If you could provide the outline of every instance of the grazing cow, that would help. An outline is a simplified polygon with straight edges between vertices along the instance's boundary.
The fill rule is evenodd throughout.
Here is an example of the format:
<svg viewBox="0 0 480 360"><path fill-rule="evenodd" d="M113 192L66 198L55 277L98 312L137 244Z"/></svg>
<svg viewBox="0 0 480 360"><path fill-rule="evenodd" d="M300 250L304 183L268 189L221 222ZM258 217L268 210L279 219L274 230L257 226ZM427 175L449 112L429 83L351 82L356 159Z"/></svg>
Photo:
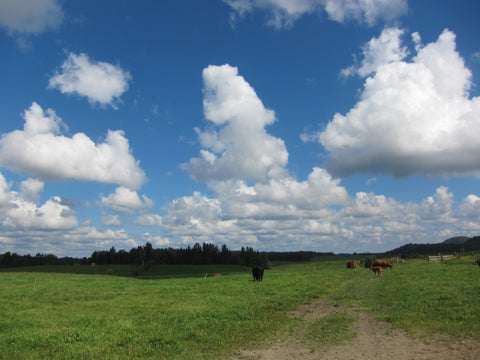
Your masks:
<svg viewBox="0 0 480 360"><path fill-rule="evenodd" d="M370 266L370 270L374 273L372 274L377 275L382 276L383 268L380 266L373 266L371 268Z"/></svg>
<svg viewBox="0 0 480 360"><path fill-rule="evenodd" d="M375 260L373 266L379 266L383 268L390 267L388 268L392 269L392 265L386 260L377 260L379 259Z"/></svg>
<svg viewBox="0 0 480 360"><path fill-rule="evenodd" d="M348 261L347 261L346 265L347 269L352 269L357 267L355 260L350 260Z"/></svg>
<svg viewBox="0 0 480 360"><path fill-rule="evenodd" d="M479 259L477 260L476 261L477 265L480 266L480 259Z"/></svg>
<svg viewBox="0 0 480 360"><path fill-rule="evenodd" d="M252 267L253 282L254 281L261 281L263 280L264 268L262 265L256 265Z"/></svg>

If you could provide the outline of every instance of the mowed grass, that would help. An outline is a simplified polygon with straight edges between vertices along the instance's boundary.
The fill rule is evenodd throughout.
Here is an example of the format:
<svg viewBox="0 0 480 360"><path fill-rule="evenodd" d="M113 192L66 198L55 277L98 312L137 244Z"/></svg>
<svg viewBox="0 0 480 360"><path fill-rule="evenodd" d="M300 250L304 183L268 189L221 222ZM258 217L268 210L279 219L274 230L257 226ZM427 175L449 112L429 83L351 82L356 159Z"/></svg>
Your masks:
<svg viewBox="0 0 480 360"><path fill-rule="evenodd" d="M214 276L215 273L227 274L251 271L244 266L232 265L159 265L153 266L145 271L141 272L139 276L134 275L139 273L137 265L104 265L100 266L80 265L68 266L70 265L52 265L50 266L35 266L15 268L0 269L0 273L59 273L89 275L111 275L123 277L135 277L141 279L158 279L186 277L197 277Z"/></svg>
<svg viewBox="0 0 480 360"><path fill-rule="evenodd" d="M320 298L348 306L354 304L366 306L381 319L413 332L441 332L458 336L480 337L480 268L471 264L428 264L414 261L386 270L382 278L374 277L367 269L346 270L344 261L324 261L312 263L283 264L265 272L264 281L260 283L251 281L250 268L223 266L182 266L154 267L140 278L125 277L131 272L131 267L88 267L89 274L80 274L80 268L67 272L68 268L42 269L47 271L62 270L58 273L23 271L0 271L0 359L205 359L224 358L238 349L258 346L267 339L281 336L295 328L299 320L289 316L289 312L305 302ZM308 329L308 336L322 346L323 342L317 339L330 339L328 343L349 340L348 326L355 320L345 314L340 313L315 323ZM213 273L222 273L222 277L213 277Z"/></svg>
<svg viewBox="0 0 480 360"><path fill-rule="evenodd" d="M341 266L337 263L326 263L315 266L299 264L268 270L262 283L252 282L250 268L226 267L219 268L226 274L220 277L205 277L206 273L222 272L217 268L169 267L169 273L178 272L182 277L165 277L165 269L151 269L149 278L141 279L107 275L87 275L67 273L31 272L0 272L0 358L15 359L210 359L230 353L236 349L249 346L267 338L282 334L294 325L286 312L315 297L327 296L351 277L347 272L331 270ZM121 268L96 266L96 272L122 273Z"/></svg>
<svg viewBox="0 0 480 360"><path fill-rule="evenodd" d="M423 260L412 260L404 264L394 265L393 269L385 269L381 278L373 276L371 272L364 269L353 270L358 273L356 281L346 283L332 298L345 304L355 303L366 307L376 315L377 319L389 322L398 328L406 329L414 334L420 333L429 334L438 333L449 334L457 337L480 338L480 268L471 261L463 263L450 262L429 264Z"/></svg>

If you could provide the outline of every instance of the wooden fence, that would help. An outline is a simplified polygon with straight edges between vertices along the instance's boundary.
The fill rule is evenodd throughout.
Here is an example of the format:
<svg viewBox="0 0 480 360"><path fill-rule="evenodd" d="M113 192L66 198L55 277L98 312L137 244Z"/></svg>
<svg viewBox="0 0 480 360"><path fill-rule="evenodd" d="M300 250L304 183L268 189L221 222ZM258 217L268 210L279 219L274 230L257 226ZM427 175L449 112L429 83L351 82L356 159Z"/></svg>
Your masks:
<svg viewBox="0 0 480 360"><path fill-rule="evenodd" d="M433 263L444 262L442 261L453 259L454 255L439 255L437 256L428 256L428 261L429 263Z"/></svg>

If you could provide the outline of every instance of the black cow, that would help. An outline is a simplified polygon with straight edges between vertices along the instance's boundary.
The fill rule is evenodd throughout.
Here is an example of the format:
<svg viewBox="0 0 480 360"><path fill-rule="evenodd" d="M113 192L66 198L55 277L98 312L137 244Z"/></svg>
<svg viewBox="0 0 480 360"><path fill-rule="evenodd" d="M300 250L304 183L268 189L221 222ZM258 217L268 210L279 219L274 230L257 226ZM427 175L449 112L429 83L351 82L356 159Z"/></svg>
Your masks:
<svg viewBox="0 0 480 360"><path fill-rule="evenodd" d="M480 259L479 259L477 260L476 261L477 265L480 266Z"/></svg>
<svg viewBox="0 0 480 360"><path fill-rule="evenodd" d="M256 265L252 267L253 282L254 281L262 281L264 272L264 267L261 265Z"/></svg>

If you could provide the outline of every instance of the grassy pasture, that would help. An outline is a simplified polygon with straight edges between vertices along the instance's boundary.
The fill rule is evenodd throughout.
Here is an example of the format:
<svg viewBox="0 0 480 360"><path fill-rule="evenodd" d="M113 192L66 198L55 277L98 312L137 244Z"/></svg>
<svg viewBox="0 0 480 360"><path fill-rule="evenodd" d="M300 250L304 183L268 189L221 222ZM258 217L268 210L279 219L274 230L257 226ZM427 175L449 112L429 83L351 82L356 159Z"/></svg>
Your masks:
<svg viewBox="0 0 480 360"><path fill-rule="evenodd" d="M0 270L0 359L207 359L224 357L236 349L254 346L266 338L281 335L295 327L295 321L287 313L303 303L319 297L346 305L355 304L366 306L380 318L413 332L440 332L461 336L480 337L480 268L471 264L430 264L412 261L385 271L383 278L374 278L369 270L361 269L346 270L344 261L321 261L323 262L282 264L267 271L262 284L251 281L250 268L226 266L157 266L143 274L143 278L130 278L131 267L102 266L88 267L81 266ZM333 339L342 338L341 332L346 332L351 318L338 316L318 324L308 336L321 332ZM223 277L212 277L212 273L222 273Z"/></svg>
<svg viewBox="0 0 480 360"><path fill-rule="evenodd" d="M140 279L158 279L174 277L204 277L205 275L212 276L216 273L226 274L243 272L246 273L251 270L247 267L235 265L155 265L137 277ZM0 269L0 273L19 273L57 273L91 275L111 275L123 277L132 277L133 274L138 272L136 265L102 265L98 266L82 265L66 266L56 265L50 266L36 266L16 268Z"/></svg>
<svg viewBox="0 0 480 360"><path fill-rule="evenodd" d="M384 276L379 280L369 274L362 273L356 281L349 282L334 295L334 299L346 303L359 302L375 314L378 319L390 322L396 327L405 329L413 333L444 333L459 337L480 338L480 268L471 261L464 262L455 260L442 263L433 263L429 264L423 260L411 260L405 264L396 266L391 270L384 270Z"/></svg>

